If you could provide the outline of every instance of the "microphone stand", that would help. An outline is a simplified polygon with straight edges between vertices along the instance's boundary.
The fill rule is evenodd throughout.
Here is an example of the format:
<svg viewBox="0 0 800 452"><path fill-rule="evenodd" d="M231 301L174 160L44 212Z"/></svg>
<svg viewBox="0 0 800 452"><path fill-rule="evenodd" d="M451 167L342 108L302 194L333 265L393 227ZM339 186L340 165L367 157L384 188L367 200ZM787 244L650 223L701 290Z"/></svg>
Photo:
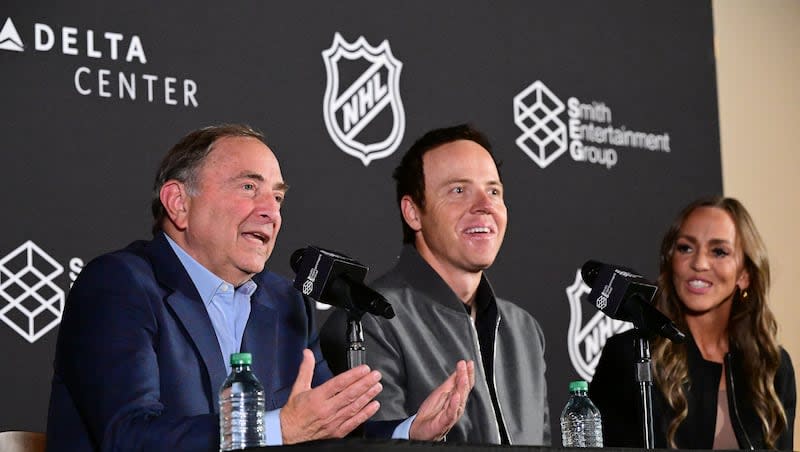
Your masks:
<svg viewBox="0 0 800 452"><path fill-rule="evenodd" d="M644 309L645 305L649 306L649 301L639 293L633 295L629 301L638 298L638 302L627 302L624 307L638 333L636 346L637 356L637 361L635 365L636 378L639 384L642 410L642 423L644 447L648 449L654 449L654 429L652 396L653 378L649 339L657 334L676 343L682 343L685 339L685 335L681 332L665 317L658 311L654 309Z"/></svg>
<svg viewBox="0 0 800 452"><path fill-rule="evenodd" d="M654 334L646 319L647 315L641 304L649 302L637 293L631 298L639 297L638 303L626 302L625 307L637 332L636 350L637 360L634 364L636 379L639 384L641 404L642 426L644 445L645 449L654 449L654 430L652 392L653 381L649 338Z"/></svg>
<svg viewBox="0 0 800 452"><path fill-rule="evenodd" d="M347 363L348 369L354 368L366 362L365 354L366 350L364 343L364 339L363 330L361 322L361 318L365 312L353 309L347 309L347 338L348 342L347 355Z"/></svg>
<svg viewBox="0 0 800 452"><path fill-rule="evenodd" d="M649 339L647 339L642 331L637 329L638 335L636 347L637 351L637 361L635 365L636 380L638 381L639 385L642 410L642 427L644 442L645 449L654 449L654 430L652 392L653 382Z"/></svg>

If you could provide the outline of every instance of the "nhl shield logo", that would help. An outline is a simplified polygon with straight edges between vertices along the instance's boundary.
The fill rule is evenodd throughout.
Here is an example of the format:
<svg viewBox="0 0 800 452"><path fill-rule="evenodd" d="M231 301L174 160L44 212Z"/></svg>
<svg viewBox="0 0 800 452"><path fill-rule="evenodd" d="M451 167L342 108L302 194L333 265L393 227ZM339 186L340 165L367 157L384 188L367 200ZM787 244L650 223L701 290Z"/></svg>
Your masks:
<svg viewBox="0 0 800 452"><path fill-rule="evenodd" d="M632 328L631 323L613 319L598 311L590 313L592 316L584 325L583 320L583 306L591 306L584 299L592 290L582 279L580 269L578 269L573 284L566 288L566 292L570 308L570 317L567 340L570 359L577 373L586 381L591 381L603 348L608 338L614 335Z"/></svg>
<svg viewBox="0 0 800 452"><path fill-rule="evenodd" d="M387 39L376 47L370 46L362 35L352 44L347 42L336 32L331 47L322 52L327 74L327 85L324 98L323 114L327 130L338 147L346 153L360 159L366 167L372 160L386 157L395 151L403 138L405 127L405 116L399 92L399 80L402 63L393 56Z"/></svg>

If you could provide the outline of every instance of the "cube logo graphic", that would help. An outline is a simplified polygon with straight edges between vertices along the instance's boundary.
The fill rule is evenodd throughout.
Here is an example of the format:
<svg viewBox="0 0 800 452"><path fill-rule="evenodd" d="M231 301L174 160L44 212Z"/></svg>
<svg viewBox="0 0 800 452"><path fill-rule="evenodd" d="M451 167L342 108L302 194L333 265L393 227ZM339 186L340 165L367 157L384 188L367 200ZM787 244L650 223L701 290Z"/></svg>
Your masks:
<svg viewBox="0 0 800 452"><path fill-rule="evenodd" d="M372 160L386 157L395 151L403 138L405 127L405 115L399 91L399 80L402 63L393 56L389 43L386 39L377 47L370 46L362 35L353 43L347 43L340 34L336 33L331 47L322 52L327 74L327 84L324 97L323 114L326 127L331 138L342 151L361 160L366 167Z"/></svg>
<svg viewBox="0 0 800 452"><path fill-rule="evenodd" d="M13 330L32 344L60 323L63 311L65 295L62 289L54 283L54 279L63 273L63 267L33 242L29 240L1 259L0 260L0 319Z"/></svg>
<svg viewBox="0 0 800 452"><path fill-rule="evenodd" d="M564 103L551 92L542 82L537 80L517 95L513 101L515 124L524 132L516 139L516 143L540 168L544 169L564 153L568 147L566 125L557 116L565 110Z"/></svg>
<svg viewBox="0 0 800 452"><path fill-rule="evenodd" d="M573 284L566 288L566 293L570 308L570 318L567 336L568 350L570 359L577 373L586 381L591 381L605 343L611 336L625 331L634 327L631 323L613 319L599 311L594 313L584 325L582 308L589 305L584 298L591 292L591 288L582 280L580 268L576 272Z"/></svg>

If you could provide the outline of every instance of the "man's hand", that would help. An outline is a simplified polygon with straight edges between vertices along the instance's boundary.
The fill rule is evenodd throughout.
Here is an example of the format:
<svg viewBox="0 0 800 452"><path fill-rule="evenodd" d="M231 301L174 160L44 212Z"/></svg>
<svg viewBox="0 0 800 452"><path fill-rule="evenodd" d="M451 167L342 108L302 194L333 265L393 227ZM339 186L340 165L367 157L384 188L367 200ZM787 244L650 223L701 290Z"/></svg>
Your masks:
<svg viewBox="0 0 800 452"><path fill-rule="evenodd" d="M463 414L468 395L475 383L474 368L474 361L466 362L462 360L457 363L456 369L443 384L438 387L427 397L418 410L417 416L411 426L409 433L410 439L421 440L441 440Z"/></svg>
<svg viewBox="0 0 800 452"><path fill-rule="evenodd" d="M284 444L289 444L325 438L342 438L376 413L379 408L379 403L373 400L382 389L380 372L370 370L368 366L362 365L341 374L313 389L310 387L314 371L315 362L313 353L307 349L303 351L303 358L298 375L286 404L280 411L281 432Z"/></svg>

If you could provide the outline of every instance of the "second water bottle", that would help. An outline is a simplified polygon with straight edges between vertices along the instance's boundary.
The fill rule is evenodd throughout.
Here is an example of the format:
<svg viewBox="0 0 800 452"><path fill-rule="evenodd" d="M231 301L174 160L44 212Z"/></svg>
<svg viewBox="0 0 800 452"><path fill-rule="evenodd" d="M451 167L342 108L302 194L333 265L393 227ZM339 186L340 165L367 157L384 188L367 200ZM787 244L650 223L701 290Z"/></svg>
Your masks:
<svg viewBox="0 0 800 452"><path fill-rule="evenodd" d="M601 414L587 395L588 387L587 381L572 381L569 385L570 397L560 417L560 423L562 435L562 446L567 447L603 447Z"/></svg>

